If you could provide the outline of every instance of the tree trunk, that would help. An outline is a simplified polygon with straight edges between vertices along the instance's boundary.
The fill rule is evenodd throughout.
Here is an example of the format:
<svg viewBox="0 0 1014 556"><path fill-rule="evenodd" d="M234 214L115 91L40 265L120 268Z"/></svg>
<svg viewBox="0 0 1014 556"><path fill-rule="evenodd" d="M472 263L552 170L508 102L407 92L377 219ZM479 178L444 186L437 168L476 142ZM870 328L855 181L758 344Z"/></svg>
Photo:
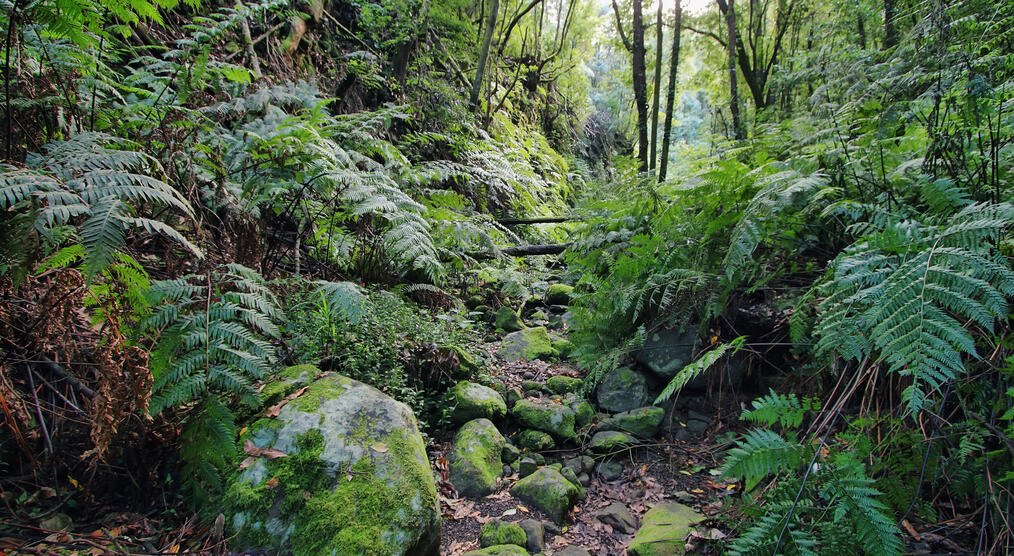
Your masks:
<svg viewBox="0 0 1014 556"><path fill-rule="evenodd" d="M885 32L884 45L885 49L894 47L898 41L897 33L894 22L896 16L895 9L895 0L884 0L884 34Z"/></svg>
<svg viewBox="0 0 1014 556"><path fill-rule="evenodd" d="M675 102L675 94L677 79L680 48L682 5L682 0L676 0L673 37L673 43L670 60L670 69L667 90L667 96L661 154L658 179L660 184L665 180L667 171L673 117Z"/></svg>
<svg viewBox="0 0 1014 556"><path fill-rule="evenodd" d="M634 95L637 114L638 142L638 158L641 162L640 170L645 172L648 168L648 137L646 72L645 59L644 28L642 16L642 0L633 0L632 52L633 56L632 71Z"/></svg>
<svg viewBox="0 0 1014 556"><path fill-rule="evenodd" d="M476 71L476 75L472 85L470 97L470 105L473 110L478 104L479 96L482 86L484 74L488 58L493 35L496 26L499 4L499 0L490 0L489 11L484 37L480 52Z"/></svg>
<svg viewBox="0 0 1014 556"><path fill-rule="evenodd" d="M742 125L739 109L739 99L737 81L736 51L737 39L737 33L735 13L734 0L729 0L726 15L726 21L728 29L727 48L728 46L728 66L730 82L730 112L732 120L733 131L733 138L739 140L743 138Z"/></svg>
<svg viewBox="0 0 1014 556"><path fill-rule="evenodd" d="M649 163L649 169L653 170L656 166L657 157L658 131L658 123L660 87L661 83L662 59L663 33L662 26L662 2L659 0L659 5L657 10L656 27L656 55L651 117L651 143Z"/></svg>

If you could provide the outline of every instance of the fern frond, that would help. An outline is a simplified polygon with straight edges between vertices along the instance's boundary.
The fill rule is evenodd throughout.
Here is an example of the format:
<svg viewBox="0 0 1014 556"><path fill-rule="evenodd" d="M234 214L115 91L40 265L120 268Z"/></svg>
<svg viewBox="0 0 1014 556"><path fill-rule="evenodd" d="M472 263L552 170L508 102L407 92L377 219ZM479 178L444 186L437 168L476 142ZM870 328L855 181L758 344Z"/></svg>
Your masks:
<svg viewBox="0 0 1014 556"><path fill-rule="evenodd" d="M716 362L730 351L734 354L742 347L746 337L741 336L714 348L680 370L670 381L653 403L657 405L666 402L674 393L678 392L696 377L707 370Z"/></svg>
<svg viewBox="0 0 1014 556"><path fill-rule="evenodd" d="M768 427L772 426L776 423L785 428L796 428L801 424L806 412L819 409L818 401L810 397L800 400L797 396L790 394L779 394L769 389L769 393L752 401L753 409L745 411L741 414L742 419Z"/></svg>
<svg viewBox="0 0 1014 556"><path fill-rule="evenodd" d="M770 475L798 469L808 463L812 453L812 448L796 442L791 442L769 429L760 428L748 431L736 447L730 450L727 458L720 470L724 476L745 479L748 484L753 484Z"/></svg>

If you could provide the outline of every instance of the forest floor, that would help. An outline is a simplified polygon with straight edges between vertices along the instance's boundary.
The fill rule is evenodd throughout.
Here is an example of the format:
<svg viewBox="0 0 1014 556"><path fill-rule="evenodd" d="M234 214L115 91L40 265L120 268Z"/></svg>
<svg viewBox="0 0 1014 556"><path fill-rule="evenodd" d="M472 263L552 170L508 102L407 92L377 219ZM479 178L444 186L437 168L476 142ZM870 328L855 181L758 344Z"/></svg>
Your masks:
<svg viewBox="0 0 1014 556"><path fill-rule="evenodd" d="M441 554L455 556L478 548L481 525L497 518L505 522L517 522L530 518L539 519L546 527L546 548L554 552L571 545L582 546L594 556L614 556L623 553L635 531L618 530L598 519L597 512L616 501L624 504L639 524L641 516L653 505L662 502L680 502L709 517L696 529L701 535L690 540L700 554L717 553L707 545L727 537L727 526L720 521L722 499L737 492L737 485L718 476L717 468L720 464L715 435L725 430L725 423L715 420L703 440L689 442L674 440L665 426L658 437L629 450L618 459L623 465L623 475L613 480L606 480L596 472L589 473L590 481L585 489L587 497L577 503L563 526L555 526L551 520L536 510L528 508L512 496L509 489L519 478L517 473L502 478L498 491L480 500L448 497L446 490L441 497L443 518ZM510 388L532 380L544 383L553 375L581 377L581 373L571 365L531 361L506 361L496 357L500 342L487 344L487 350L496 363L495 377ZM589 435L579 438L577 444L544 452L548 462L561 461L587 453L584 445ZM431 458L435 461L450 452L450 436L434 447ZM441 465L434 465L435 476L441 477ZM504 434L509 438L518 431L504 430ZM442 483L447 484L445 471Z"/></svg>

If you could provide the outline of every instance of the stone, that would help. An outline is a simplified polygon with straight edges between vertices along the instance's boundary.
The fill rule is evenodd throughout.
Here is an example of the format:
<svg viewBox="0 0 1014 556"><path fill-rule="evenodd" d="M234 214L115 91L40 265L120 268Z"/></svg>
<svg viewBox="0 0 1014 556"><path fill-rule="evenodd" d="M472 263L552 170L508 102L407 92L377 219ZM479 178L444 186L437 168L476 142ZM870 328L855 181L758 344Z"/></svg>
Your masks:
<svg viewBox="0 0 1014 556"><path fill-rule="evenodd" d="M638 442L635 438L626 433L618 431L602 431L594 434L589 442L588 447L591 451L598 453L610 453L625 449L637 444Z"/></svg>
<svg viewBox="0 0 1014 556"><path fill-rule="evenodd" d="M612 460L601 461L595 468L595 470L605 481L612 481L620 478L623 472L623 468L620 463Z"/></svg>
<svg viewBox="0 0 1014 556"><path fill-rule="evenodd" d="M590 485L591 479L588 473L583 472L578 475L579 482L585 487L587 487Z"/></svg>
<svg viewBox="0 0 1014 556"><path fill-rule="evenodd" d="M571 458L564 459L563 466L566 468L570 469L576 473L580 473L584 471L584 468L582 460L580 457L575 457Z"/></svg>
<svg viewBox="0 0 1014 556"><path fill-rule="evenodd" d="M556 375L549 378L546 382L546 386L551 393L563 395L580 391L583 381L580 379L564 375Z"/></svg>
<svg viewBox="0 0 1014 556"><path fill-rule="evenodd" d="M462 556L529 556L526 549L514 544L507 544L505 545L496 545L481 549L481 550L465 552Z"/></svg>
<svg viewBox="0 0 1014 556"><path fill-rule="evenodd" d="M582 500L586 498L586 493L583 485L574 470L569 468L558 469L564 478L565 478L578 489L578 499Z"/></svg>
<svg viewBox="0 0 1014 556"><path fill-rule="evenodd" d="M519 478L523 478L528 476L535 472L538 468L536 461L530 457L525 457L520 460L518 471Z"/></svg>
<svg viewBox="0 0 1014 556"><path fill-rule="evenodd" d="M637 528L635 519L630 512L626 505L620 502L614 502L597 512L594 516L601 522L625 534L634 533Z"/></svg>
<svg viewBox="0 0 1014 556"><path fill-rule="evenodd" d="M517 441L520 447L530 452L538 452L551 449L556 446L552 436L547 433L540 431L527 429L518 434Z"/></svg>
<svg viewBox="0 0 1014 556"><path fill-rule="evenodd" d="M665 414L665 410L659 407L648 406L616 414L598 423L597 430L612 430L626 432L644 438L648 438L657 434Z"/></svg>
<svg viewBox="0 0 1014 556"><path fill-rule="evenodd" d="M583 547L575 545L570 545L554 553L554 556L591 556L591 554L588 550Z"/></svg>
<svg viewBox="0 0 1014 556"><path fill-rule="evenodd" d="M496 390L473 382L462 381L457 383L451 390L455 405L452 417L456 423L461 424L476 419L483 418L493 420L501 419L506 416L507 408L505 401Z"/></svg>
<svg viewBox="0 0 1014 556"><path fill-rule="evenodd" d="M565 358L569 357L575 348L574 344L570 341L566 339L558 339L552 341L552 346L558 353L560 358Z"/></svg>
<svg viewBox="0 0 1014 556"><path fill-rule="evenodd" d="M546 461L545 457L541 454L537 452L529 453L529 457L539 466L545 465Z"/></svg>
<svg viewBox="0 0 1014 556"><path fill-rule="evenodd" d="M40 528L52 531L68 531L73 525L73 520L66 513L59 512L43 520L39 524Z"/></svg>
<svg viewBox="0 0 1014 556"><path fill-rule="evenodd" d="M573 506L578 499L579 493L578 488L553 468L543 467L527 477L521 479L509 490L513 496L530 507L541 511L551 519L558 523L563 523L567 513Z"/></svg>
<svg viewBox="0 0 1014 556"><path fill-rule="evenodd" d="M692 419L688 419L686 423L686 429L692 436L697 437L703 436L709 426L709 422L706 420Z"/></svg>
<svg viewBox="0 0 1014 556"><path fill-rule="evenodd" d="M457 368L452 370L452 377L456 379L463 380L470 378L476 375L480 369L480 365L474 356L469 353L462 347L455 345L448 345L443 348L450 351L455 355L458 363Z"/></svg>
<svg viewBox="0 0 1014 556"><path fill-rule="evenodd" d="M537 520L529 518L521 521L519 524L526 534L526 542L525 547L530 553L535 554L541 553L545 551L545 528L541 522Z"/></svg>
<svg viewBox="0 0 1014 556"><path fill-rule="evenodd" d="M449 459L449 479L460 495L475 498L481 498L495 491L502 464L501 456L506 440L489 419L476 419L465 424L455 436Z"/></svg>
<svg viewBox="0 0 1014 556"><path fill-rule="evenodd" d="M498 355L504 359L513 361L520 360L538 360L551 361L556 359L559 355L552 345L552 340L545 327L540 326L517 331L507 334L504 338Z"/></svg>
<svg viewBox="0 0 1014 556"><path fill-rule="evenodd" d="M575 426L579 428L587 426L593 419L595 414L593 406L586 400L582 398L574 397L568 399L567 403L575 413Z"/></svg>
<svg viewBox="0 0 1014 556"><path fill-rule="evenodd" d="M506 396L506 404L508 408L512 408L516 402L524 397L524 395L521 389L515 387L508 390Z"/></svg>
<svg viewBox="0 0 1014 556"><path fill-rule="evenodd" d="M410 408L368 385L334 373L312 381L304 392L281 407L277 415L246 424L237 444L285 453L286 457L273 458L249 456L248 465L227 481L224 496L212 510L224 513L236 550L250 549L278 553L313 554L360 554L365 553L437 555L440 545L440 512L435 481L416 420ZM310 376L320 375L315 368Z"/></svg>
<svg viewBox="0 0 1014 556"><path fill-rule="evenodd" d="M522 386L522 390L526 393L530 393L541 392L544 386L541 382L529 379L523 381Z"/></svg>
<svg viewBox="0 0 1014 556"><path fill-rule="evenodd" d="M468 298L465 302L466 306L470 309L474 309L484 304L485 300L481 295L476 294L468 297Z"/></svg>
<svg viewBox="0 0 1014 556"><path fill-rule="evenodd" d="M551 284L547 289L545 298L548 305L569 305L571 300L574 288L571 286L564 284Z"/></svg>
<svg viewBox="0 0 1014 556"><path fill-rule="evenodd" d="M310 384L320 372L319 368L313 365L304 364L287 367L267 380L261 391L261 398L263 406L272 406L297 389Z"/></svg>
<svg viewBox="0 0 1014 556"><path fill-rule="evenodd" d="M633 556L675 556L684 554L685 541L683 539L691 532L692 524L702 521L706 518L687 506L677 503L667 503L654 506L642 517L642 523L627 549L629 554Z"/></svg>
<svg viewBox="0 0 1014 556"><path fill-rule="evenodd" d="M511 464L515 462L520 456L520 451L517 447L510 443L506 443L501 453L501 461L506 464Z"/></svg>
<svg viewBox="0 0 1014 556"><path fill-rule="evenodd" d="M631 410L649 405L652 399L649 395L647 381L643 375L627 367L618 367L605 375L601 380L597 389L597 400L599 407L606 411L617 413Z"/></svg>
<svg viewBox="0 0 1014 556"><path fill-rule="evenodd" d="M531 314L529 318L534 321L544 321L548 322L549 317L544 311L540 310L536 310Z"/></svg>
<svg viewBox="0 0 1014 556"><path fill-rule="evenodd" d="M693 361L693 355L699 343L697 336L697 326L693 324L686 324L682 330L678 327L667 328L650 333L647 338L643 347L636 357L637 361L659 377L667 381L672 378L688 364ZM702 381L705 377L701 375L690 382L687 387L693 389L695 381Z"/></svg>
<svg viewBox="0 0 1014 556"><path fill-rule="evenodd" d="M479 542L481 547L485 548L491 546L512 544L522 547L526 545L527 537L526 533L519 525L506 522L496 519L482 525Z"/></svg>
<svg viewBox="0 0 1014 556"><path fill-rule="evenodd" d="M500 308L495 314L494 319L495 328L501 329L507 332L513 332L523 330L524 326L518 313L510 307L505 305Z"/></svg>
<svg viewBox="0 0 1014 556"><path fill-rule="evenodd" d="M551 400L538 400L529 398L518 401L512 409L511 415L521 424L527 427L549 433L560 439L569 439L575 437L575 413L571 408L561 403L557 403Z"/></svg>

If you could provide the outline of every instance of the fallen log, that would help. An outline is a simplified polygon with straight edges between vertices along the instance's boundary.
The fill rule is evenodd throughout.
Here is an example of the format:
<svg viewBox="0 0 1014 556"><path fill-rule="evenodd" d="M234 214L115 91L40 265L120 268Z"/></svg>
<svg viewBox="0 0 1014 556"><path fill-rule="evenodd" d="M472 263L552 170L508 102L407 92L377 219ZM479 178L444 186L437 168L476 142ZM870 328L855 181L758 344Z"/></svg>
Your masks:
<svg viewBox="0 0 1014 556"><path fill-rule="evenodd" d="M573 244L566 243L564 244L548 244L507 247L500 249L501 253L506 256L520 256L518 257L545 255L554 255L562 253ZM481 260L487 260L495 257L494 253L486 251L482 252L469 253L468 256L474 259Z"/></svg>
<svg viewBox="0 0 1014 556"><path fill-rule="evenodd" d="M498 219L497 223L507 226L529 224L552 223L560 223L577 220L576 218L566 217L539 217L537 218L508 218Z"/></svg>

